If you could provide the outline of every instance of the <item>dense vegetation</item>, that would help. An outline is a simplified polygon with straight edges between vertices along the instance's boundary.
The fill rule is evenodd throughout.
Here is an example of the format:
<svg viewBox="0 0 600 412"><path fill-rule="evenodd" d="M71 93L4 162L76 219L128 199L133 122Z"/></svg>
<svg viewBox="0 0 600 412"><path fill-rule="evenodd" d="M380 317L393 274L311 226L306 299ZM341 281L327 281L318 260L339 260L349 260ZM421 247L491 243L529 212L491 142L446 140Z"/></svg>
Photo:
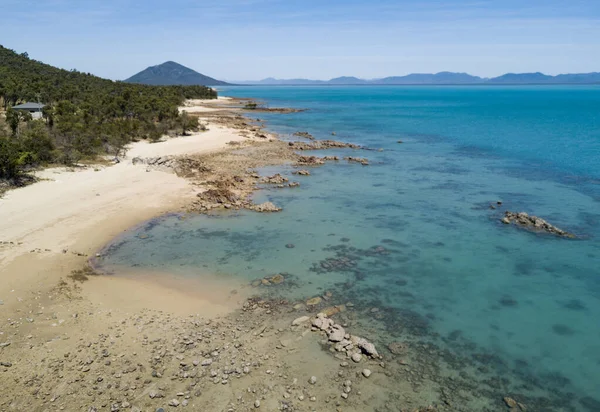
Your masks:
<svg viewBox="0 0 600 412"><path fill-rule="evenodd" d="M111 81L81 72L63 70L28 58L27 53L19 54L0 45L0 179L12 179L30 165L53 163L72 164L86 158L93 158L105 154L120 156L128 142L139 139L157 140L169 131L176 131L181 134L198 127L198 119L184 113L180 114L178 108L186 98L216 98L216 92L206 86L150 86ZM15 111L10 107L26 101L45 103L42 119L35 120L27 113Z"/></svg>

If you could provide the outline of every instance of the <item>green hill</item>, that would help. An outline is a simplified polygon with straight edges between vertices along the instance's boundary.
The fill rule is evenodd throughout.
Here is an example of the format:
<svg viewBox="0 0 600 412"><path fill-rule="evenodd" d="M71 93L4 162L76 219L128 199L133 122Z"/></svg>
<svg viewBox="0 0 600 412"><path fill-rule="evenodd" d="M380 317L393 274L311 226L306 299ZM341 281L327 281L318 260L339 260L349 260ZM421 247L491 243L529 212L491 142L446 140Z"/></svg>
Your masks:
<svg viewBox="0 0 600 412"><path fill-rule="evenodd" d="M125 80L125 82L152 85L202 85L207 86L224 85L228 85L228 83L206 76L191 69L172 61L169 61L159 65L149 67L133 76Z"/></svg>
<svg viewBox="0 0 600 412"><path fill-rule="evenodd" d="M26 53L19 54L12 50L0 46L0 100L6 113L0 116L0 179L13 178L29 165L52 163L71 164L85 158L92 159L99 155L110 154L118 157L128 143L137 139L147 139L156 140L168 132L178 130L180 134L198 125L198 120L179 113L178 107L188 98L217 98L216 91L204 86L151 86L111 81L90 74L60 69L29 58ZM40 102L45 105L42 120L32 120L29 113L13 110L12 106L27 101Z"/></svg>

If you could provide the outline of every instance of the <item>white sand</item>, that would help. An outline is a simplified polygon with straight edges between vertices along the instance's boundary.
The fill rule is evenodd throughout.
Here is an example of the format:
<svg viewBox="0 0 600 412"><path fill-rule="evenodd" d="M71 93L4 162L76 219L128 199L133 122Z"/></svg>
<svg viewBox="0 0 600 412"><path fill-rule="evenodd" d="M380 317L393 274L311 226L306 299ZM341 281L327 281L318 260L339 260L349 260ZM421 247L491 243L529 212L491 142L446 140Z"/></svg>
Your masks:
<svg viewBox="0 0 600 412"><path fill-rule="evenodd" d="M151 217L167 211L175 210L197 193L199 188L171 173L155 170L148 171L144 165L133 165L130 160L134 157L153 157L167 155L179 155L212 151L225 147L227 142L244 139L235 130L209 125L209 131L152 144L143 142L133 144L127 154L127 158L115 165L97 168L91 167L70 172L64 168L48 169L37 174L45 180L23 188L10 191L0 198L0 242L14 242L10 244L0 245L0 298L8 302L11 295L26 294L32 287L49 286L56 283L60 277L68 274L73 267L81 267L85 262L86 257L76 256L74 252L90 255L123 230ZM95 288L99 299L115 289L115 278ZM125 297L131 280L123 280L120 290ZM176 302L182 297L176 294L169 301ZM94 290L85 290L93 295Z"/></svg>

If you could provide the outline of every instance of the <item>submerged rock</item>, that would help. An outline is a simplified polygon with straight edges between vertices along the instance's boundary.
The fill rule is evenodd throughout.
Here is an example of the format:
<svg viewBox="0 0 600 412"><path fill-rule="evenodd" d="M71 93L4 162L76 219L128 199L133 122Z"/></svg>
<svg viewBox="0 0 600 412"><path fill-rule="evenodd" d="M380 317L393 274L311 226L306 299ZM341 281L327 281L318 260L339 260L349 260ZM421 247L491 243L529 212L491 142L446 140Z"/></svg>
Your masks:
<svg viewBox="0 0 600 412"><path fill-rule="evenodd" d="M544 232L563 237L572 238L576 237L574 234L567 232L549 223L545 220L536 216L531 215L531 216L524 212L517 213L509 211L505 211L505 216L500 220L505 224L510 224L513 222L518 226L534 231Z"/></svg>
<svg viewBox="0 0 600 412"><path fill-rule="evenodd" d="M278 212L282 210L282 209L278 207L271 202L265 202L265 203L254 205L251 206L250 209L259 212L263 213L268 212Z"/></svg>
<svg viewBox="0 0 600 412"><path fill-rule="evenodd" d="M294 137L295 136L303 137L310 140L315 140L314 136L307 132L303 132L299 131L299 132L294 133Z"/></svg>
<svg viewBox="0 0 600 412"><path fill-rule="evenodd" d="M364 158L356 157L345 157L344 159L349 161L350 162L356 162L366 166L367 165L369 165L369 163L368 159Z"/></svg>
<svg viewBox="0 0 600 412"><path fill-rule="evenodd" d="M315 306L319 304L322 300L322 298L320 297L316 297L309 299L306 303L306 305L311 306Z"/></svg>

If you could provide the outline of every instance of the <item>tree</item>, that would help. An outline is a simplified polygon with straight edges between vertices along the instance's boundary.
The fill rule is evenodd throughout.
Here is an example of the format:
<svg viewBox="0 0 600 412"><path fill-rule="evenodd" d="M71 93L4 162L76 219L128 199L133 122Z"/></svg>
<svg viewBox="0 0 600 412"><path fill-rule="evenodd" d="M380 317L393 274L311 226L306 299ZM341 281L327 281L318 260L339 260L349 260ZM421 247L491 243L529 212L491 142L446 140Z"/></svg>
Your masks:
<svg viewBox="0 0 600 412"><path fill-rule="evenodd" d="M187 98L208 99L217 97L216 91L204 86L152 86L111 81L74 70L67 71L30 59L27 54L20 54L0 46L0 98L7 109L7 126L12 133L2 137L3 154L0 159L3 176L22 169L24 164L50 162L73 163L84 157L92 159L99 155L111 154L118 158L124 156L128 143L140 139L158 140L170 131L175 130L184 134L198 127L198 120L186 113L180 115L178 108ZM32 121L28 113L15 111L9 108L21 101L36 101L45 103L42 113L44 121ZM4 132L0 124L0 135Z"/></svg>
<svg viewBox="0 0 600 412"><path fill-rule="evenodd" d="M19 123L20 121L18 112L11 108L7 108L9 109L6 112L6 121L10 128L13 136L17 136L18 132Z"/></svg>
<svg viewBox="0 0 600 412"><path fill-rule="evenodd" d="M199 122L198 118L194 116L190 116L187 111L183 111L178 118L177 121L182 130L182 135L185 136L188 130L197 130L199 127Z"/></svg>

